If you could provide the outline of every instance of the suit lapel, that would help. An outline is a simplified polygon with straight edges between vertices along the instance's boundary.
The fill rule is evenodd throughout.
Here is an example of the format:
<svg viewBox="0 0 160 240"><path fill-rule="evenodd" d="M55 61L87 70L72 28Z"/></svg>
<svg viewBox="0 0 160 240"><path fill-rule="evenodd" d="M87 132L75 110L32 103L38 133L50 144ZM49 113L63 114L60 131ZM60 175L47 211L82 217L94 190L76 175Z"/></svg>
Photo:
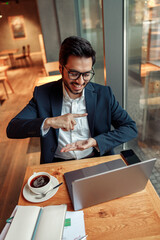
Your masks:
<svg viewBox="0 0 160 240"><path fill-rule="evenodd" d="M97 97L97 93L94 92L94 88L90 83L86 86L85 91L85 96L86 104L86 108L88 115L88 122L92 138L94 135L94 121L95 117L96 105Z"/></svg>
<svg viewBox="0 0 160 240"><path fill-rule="evenodd" d="M56 82L58 84L53 85L53 88L51 96L51 101L52 113L53 117L56 117L61 115L62 106L63 96L62 81L61 79L60 81ZM58 140L59 129L56 129L56 134Z"/></svg>

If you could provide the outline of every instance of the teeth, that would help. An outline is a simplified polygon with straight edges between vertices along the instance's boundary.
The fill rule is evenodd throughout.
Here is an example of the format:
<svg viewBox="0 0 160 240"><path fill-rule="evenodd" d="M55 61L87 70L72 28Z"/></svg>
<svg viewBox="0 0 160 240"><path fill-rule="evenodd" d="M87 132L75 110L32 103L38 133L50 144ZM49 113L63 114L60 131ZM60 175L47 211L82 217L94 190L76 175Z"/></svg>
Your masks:
<svg viewBox="0 0 160 240"><path fill-rule="evenodd" d="M73 84L73 85L77 87L81 87L81 85Z"/></svg>

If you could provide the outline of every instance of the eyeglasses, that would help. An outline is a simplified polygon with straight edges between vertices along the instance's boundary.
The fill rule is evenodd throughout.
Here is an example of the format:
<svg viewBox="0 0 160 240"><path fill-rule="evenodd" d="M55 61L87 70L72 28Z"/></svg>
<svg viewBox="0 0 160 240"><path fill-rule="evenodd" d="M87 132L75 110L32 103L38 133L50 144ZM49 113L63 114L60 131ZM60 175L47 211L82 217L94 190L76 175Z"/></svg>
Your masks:
<svg viewBox="0 0 160 240"><path fill-rule="evenodd" d="M84 81L90 81L93 77L95 74L93 69L90 71L82 73L74 70L69 70L64 66L63 66L66 70L68 72L68 76L70 80L77 80L82 75Z"/></svg>

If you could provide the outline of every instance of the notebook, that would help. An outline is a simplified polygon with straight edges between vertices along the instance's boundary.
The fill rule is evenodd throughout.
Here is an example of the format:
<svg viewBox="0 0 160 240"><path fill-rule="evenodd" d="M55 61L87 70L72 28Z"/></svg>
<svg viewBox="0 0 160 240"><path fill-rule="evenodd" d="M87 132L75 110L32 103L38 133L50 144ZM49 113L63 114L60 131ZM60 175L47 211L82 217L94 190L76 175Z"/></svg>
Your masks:
<svg viewBox="0 0 160 240"><path fill-rule="evenodd" d="M127 166L122 159L118 159L113 161L103 163L98 165L77 170L65 173L64 176L69 194L73 205L74 210L78 210L117 198L133 193L140 191L144 189L151 174L153 167L155 163L156 158L144 161Z"/></svg>
<svg viewBox="0 0 160 240"><path fill-rule="evenodd" d="M63 235L64 224L67 207L66 203L61 205L53 205L44 207L34 206L18 206L10 227L5 238L5 240L45 240L43 239L52 240L61 240Z"/></svg>

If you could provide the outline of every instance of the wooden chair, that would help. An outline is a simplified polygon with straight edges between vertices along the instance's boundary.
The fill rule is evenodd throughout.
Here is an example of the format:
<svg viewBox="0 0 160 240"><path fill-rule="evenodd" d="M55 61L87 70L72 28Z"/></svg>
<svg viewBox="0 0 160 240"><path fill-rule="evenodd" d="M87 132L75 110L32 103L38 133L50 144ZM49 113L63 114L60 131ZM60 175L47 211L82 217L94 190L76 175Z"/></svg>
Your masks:
<svg viewBox="0 0 160 240"><path fill-rule="evenodd" d="M7 56L0 56L0 65L8 65L9 57Z"/></svg>
<svg viewBox="0 0 160 240"><path fill-rule="evenodd" d="M145 79L144 88L144 98L140 99L140 108L144 109L143 110L143 120L142 135L142 139L144 142L146 135L146 129L147 123L148 111L151 109L158 110L159 112L160 108L160 71L152 71L148 73L147 74ZM153 115L152 117L154 117Z"/></svg>
<svg viewBox="0 0 160 240"><path fill-rule="evenodd" d="M10 88L13 94L14 92L14 91L8 79L7 73L7 69L10 67L4 66L5 70L3 72L1 76L0 74L0 83L2 83L7 97L8 99L9 97L5 83L7 83Z"/></svg>
<svg viewBox="0 0 160 240"><path fill-rule="evenodd" d="M29 61L31 64L32 66L33 64L33 62L30 55L30 45L28 44L27 46L26 57Z"/></svg>
<svg viewBox="0 0 160 240"><path fill-rule="evenodd" d="M29 64L26 58L27 58L26 49L26 47L24 46L22 46L22 54L16 57L15 60L20 61L22 66L25 64L25 66L29 66Z"/></svg>
<svg viewBox="0 0 160 240"><path fill-rule="evenodd" d="M59 63L58 61L56 62L52 62L44 63L45 71L47 76L43 77L41 77L37 78L37 80L35 84L37 86L43 85L43 84L59 80L60 78L61 80L62 75L60 74L58 74L55 72L59 71ZM49 72L54 72L56 73L53 75L49 76Z"/></svg>
<svg viewBox="0 0 160 240"><path fill-rule="evenodd" d="M47 76L49 76L49 72L55 72L59 71L59 62L57 61L55 62L50 62L44 63L45 71Z"/></svg>

